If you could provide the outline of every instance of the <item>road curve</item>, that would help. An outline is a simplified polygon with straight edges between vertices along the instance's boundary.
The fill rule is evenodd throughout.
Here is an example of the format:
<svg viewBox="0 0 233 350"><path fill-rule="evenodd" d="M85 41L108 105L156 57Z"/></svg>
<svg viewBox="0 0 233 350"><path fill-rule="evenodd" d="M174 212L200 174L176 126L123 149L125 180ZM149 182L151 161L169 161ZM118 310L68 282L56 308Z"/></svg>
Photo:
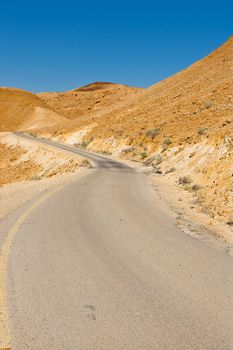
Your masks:
<svg viewBox="0 0 233 350"><path fill-rule="evenodd" d="M96 349L133 350L139 349L152 350L186 350L190 349L211 350L233 350L233 260L224 251L187 236L177 228L173 217L156 195L148 177L117 161L66 146L56 144L57 147L81 154L95 162L97 167L89 171L87 175L50 196L33 210L20 227L10 251L7 278L8 310L13 350L69 349L92 350ZM40 140L43 142L55 145L54 141Z"/></svg>

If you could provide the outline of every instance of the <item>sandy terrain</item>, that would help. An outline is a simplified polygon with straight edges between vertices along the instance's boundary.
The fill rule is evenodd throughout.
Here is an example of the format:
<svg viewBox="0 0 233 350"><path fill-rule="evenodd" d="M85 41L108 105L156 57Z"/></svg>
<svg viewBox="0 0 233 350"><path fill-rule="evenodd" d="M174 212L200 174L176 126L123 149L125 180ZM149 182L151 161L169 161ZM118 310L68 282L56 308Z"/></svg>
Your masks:
<svg viewBox="0 0 233 350"><path fill-rule="evenodd" d="M47 104L37 96L31 93L20 89L12 88L0 88L0 131L9 131L24 130L28 129L54 125L61 122L65 122L66 118L65 117L50 109Z"/></svg>
<svg viewBox="0 0 233 350"><path fill-rule="evenodd" d="M226 225L224 221L219 221L210 217L209 215L201 210L196 203L195 197L190 193L186 191L181 191L178 186L168 180L160 175L154 174L152 178L152 181L156 190L160 196L161 200L166 203L173 212L176 218L177 227L190 236L191 236L200 240L204 240L210 244L215 245L222 245L225 249L227 253L233 255L233 230L231 226Z"/></svg>
<svg viewBox="0 0 233 350"><path fill-rule="evenodd" d="M0 185L26 180L37 181L43 178L48 178L65 173L72 172L82 166L83 161L80 157L76 157L48 146L35 143L29 140L23 139L11 133L0 133L1 166L0 169Z"/></svg>
<svg viewBox="0 0 233 350"><path fill-rule="evenodd" d="M96 82L70 91L64 92L41 93L37 95L51 108L55 111L64 115L70 119L79 119L83 116L91 115L94 113L103 111L107 108L114 106L115 104L125 100L127 97L136 95L145 89L134 88L125 85L117 84L100 82Z"/></svg>

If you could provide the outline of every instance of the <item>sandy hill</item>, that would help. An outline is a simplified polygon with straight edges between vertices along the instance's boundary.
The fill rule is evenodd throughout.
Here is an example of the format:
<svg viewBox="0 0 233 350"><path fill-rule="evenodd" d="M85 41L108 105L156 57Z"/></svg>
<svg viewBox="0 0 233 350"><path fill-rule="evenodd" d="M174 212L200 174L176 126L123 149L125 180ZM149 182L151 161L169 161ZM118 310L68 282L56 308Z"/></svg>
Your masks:
<svg viewBox="0 0 233 350"><path fill-rule="evenodd" d="M102 118L98 118L98 123L93 130L93 135L103 137L112 136L113 132L115 138L127 137L137 144L141 142L151 144L152 149L156 149L163 141L164 137L171 137L173 143L177 143L198 141L200 138L198 131L199 128L206 128L206 133L209 138L219 136L223 136L228 132L232 132L231 118L232 120L233 94L233 36L224 45L205 58L177 74L151 87L145 91L132 97L131 95L125 98L125 102L121 105L117 104L116 109L111 110L107 110L102 113ZM152 128L159 128L161 133L152 139L148 135L148 131Z"/></svg>
<svg viewBox="0 0 233 350"><path fill-rule="evenodd" d="M39 130L40 135L54 137L65 142L73 142L92 150L119 154L123 157L137 160L144 159L172 181L174 181L187 190L195 192L196 199L192 205L200 205L203 211L214 218L219 218L233 224L233 94L233 36L226 43L206 57L175 75L145 90L133 92L128 95L122 96L122 100L104 109L95 111L90 101L92 113L59 128ZM99 93L101 89L94 92Z"/></svg>
<svg viewBox="0 0 233 350"><path fill-rule="evenodd" d="M61 92L41 93L37 95L53 109L58 112L63 114L70 119L74 119L81 116L86 116L96 112L102 111L109 107L114 105L126 99L129 95L143 89L134 88L124 85L105 82L97 82L81 87L76 89L65 92Z"/></svg>
<svg viewBox="0 0 233 350"><path fill-rule="evenodd" d="M105 139L113 135L116 140L128 139L137 144L141 142L151 145L152 149L156 149L161 143L164 137L172 137L173 144L185 142L188 138L189 142L200 139L198 131L199 128L206 128L208 138L217 133L223 135L227 130L231 130L232 126L227 120L231 118L232 112L233 50L233 36L223 46L213 52L208 56L175 75L145 90L140 89L123 96L108 107L104 108L105 89L93 92L97 94L103 92L103 100L97 101L103 108L93 107L93 99L88 96L85 102L86 109L90 108L90 114L82 113L87 118L82 118L64 128L61 132L71 131L70 127L78 129L86 125L93 125L91 136ZM159 128L160 132L155 138L148 137L148 131L152 128ZM113 84L113 91L120 89L132 89ZM75 96L77 89L63 94ZM58 93L54 93L54 101ZM222 126L223 122L227 125Z"/></svg>
<svg viewBox="0 0 233 350"><path fill-rule="evenodd" d="M58 123L64 123L66 119L59 114L53 111L37 96L29 92L23 90L12 88L0 88L0 131L8 131L25 130L37 127L36 128L54 125Z"/></svg>

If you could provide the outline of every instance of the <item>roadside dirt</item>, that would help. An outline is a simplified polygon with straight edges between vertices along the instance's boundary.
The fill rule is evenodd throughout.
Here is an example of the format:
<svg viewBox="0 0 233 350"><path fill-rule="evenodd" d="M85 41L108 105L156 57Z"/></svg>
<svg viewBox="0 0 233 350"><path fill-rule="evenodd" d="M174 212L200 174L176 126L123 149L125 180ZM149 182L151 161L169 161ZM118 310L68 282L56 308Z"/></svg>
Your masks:
<svg viewBox="0 0 233 350"><path fill-rule="evenodd" d="M11 133L0 133L0 155L1 159L0 170L0 186L10 183L32 180L33 181L38 181L44 178L48 178L64 174L65 173L73 172L84 165L83 160L81 157L69 155L66 153L55 149L48 146L33 142L29 140L23 139Z"/></svg>
<svg viewBox="0 0 233 350"><path fill-rule="evenodd" d="M183 191L178 187L180 186L170 182L164 177L158 174L152 174L152 182L154 185L155 190L158 194L161 200L165 202L173 212L175 216L177 225L178 228L188 235L196 239L205 241L213 245L219 245L223 247L228 254L233 255L233 227L224 223L226 222L221 222L212 218L207 214L203 212L201 208L196 203L195 197L191 192Z"/></svg>

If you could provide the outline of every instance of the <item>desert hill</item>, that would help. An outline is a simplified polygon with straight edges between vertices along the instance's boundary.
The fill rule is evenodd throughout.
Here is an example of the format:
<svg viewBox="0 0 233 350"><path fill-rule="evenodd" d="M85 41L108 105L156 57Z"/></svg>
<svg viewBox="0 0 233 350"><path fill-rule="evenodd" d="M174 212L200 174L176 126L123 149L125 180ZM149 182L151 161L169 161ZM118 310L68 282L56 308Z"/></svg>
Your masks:
<svg viewBox="0 0 233 350"><path fill-rule="evenodd" d="M61 92L41 93L37 95L45 102L54 110L58 112L63 114L70 119L74 119L81 116L86 116L96 112L102 111L109 107L110 107L126 99L130 95L144 89L140 89L131 87L124 85L105 82L96 82L79 88L65 92Z"/></svg>
<svg viewBox="0 0 233 350"><path fill-rule="evenodd" d="M116 140L120 141L128 139L138 146L142 141L144 145L149 143L153 152L163 141L164 137L172 137L173 144L185 142L188 138L189 142L197 141L200 139L198 129L202 127L206 129L207 138L215 137L215 132L225 134L226 130L231 130L228 120L231 116L232 112L233 50L233 36L224 45L210 54L210 55L175 75L145 90L137 90L126 95L108 107L100 109L90 108L90 114L84 114L87 118L82 118L60 130L62 132L71 131L70 127L77 129L86 125L93 125L92 131L88 136L106 140L107 137L113 136ZM159 128L159 133L152 139L147 132L152 128ZM75 94L74 91L66 94ZM104 104L101 100L99 104ZM223 123L227 124L222 126Z"/></svg>
<svg viewBox="0 0 233 350"><path fill-rule="evenodd" d="M53 111L37 96L29 92L20 89L10 88L0 88L0 131L6 131L27 130L32 128L36 128L49 126L54 125L58 123L64 123L66 119L59 114Z"/></svg>
<svg viewBox="0 0 233 350"><path fill-rule="evenodd" d="M232 132L232 123L231 125L233 101L232 99L233 89L233 36L224 45L202 60L177 74L151 87L145 91L133 97L130 96L126 104L127 97L121 107L118 105L115 110L103 112L102 117L98 119L97 124L93 130L93 135L106 138L110 136L109 127L111 128L115 138L120 139L127 137L133 143L137 143L150 144L154 151L163 141L164 137L171 137L173 143L193 142L201 139L197 129L206 128L207 138L215 138L217 134L222 137L228 132ZM152 139L148 133L151 128L160 128L160 133Z"/></svg>
<svg viewBox="0 0 233 350"><path fill-rule="evenodd" d="M194 204L213 218L217 217L226 222L233 223L233 194L232 190L233 180L233 40L231 36L228 41L208 56L169 78L147 89L131 93L112 105L101 110L91 109L92 113L63 126L58 128L39 129L38 134L49 137L53 137L64 142L72 142L86 147L91 150L113 153L131 159L145 161L166 177L188 191L193 191L195 197Z"/></svg>

